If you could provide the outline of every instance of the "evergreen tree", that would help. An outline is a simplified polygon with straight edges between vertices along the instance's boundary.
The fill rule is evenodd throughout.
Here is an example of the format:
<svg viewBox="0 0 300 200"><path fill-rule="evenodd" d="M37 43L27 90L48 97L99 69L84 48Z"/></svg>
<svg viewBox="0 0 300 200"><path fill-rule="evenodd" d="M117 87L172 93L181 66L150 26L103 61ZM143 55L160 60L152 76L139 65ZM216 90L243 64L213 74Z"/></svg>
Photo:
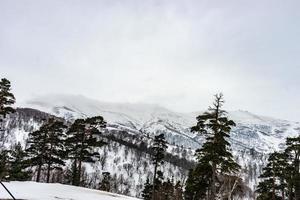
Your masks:
<svg viewBox="0 0 300 200"><path fill-rule="evenodd" d="M5 115L15 112L15 109L11 107L15 102L15 98L13 94L10 92L11 88L11 84L10 81L5 78L2 78L0 81L0 122L7 116Z"/></svg>
<svg viewBox="0 0 300 200"><path fill-rule="evenodd" d="M259 200L270 200L285 199L285 193L286 183L285 178L286 164L287 162L285 154L284 154L276 152L272 153L268 159L268 163L266 167L263 169L263 173L258 177L264 179L259 184L256 191L259 194L257 198Z"/></svg>
<svg viewBox="0 0 300 200"><path fill-rule="evenodd" d="M291 172L289 178L288 177L288 182L289 200L290 198L291 200L293 191L294 191L295 195L295 199L300 200L300 134L298 137L292 138L287 138L286 145L287 145L286 152L289 158L291 164L290 167L289 172Z"/></svg>
<svg viewBox="0 0 300 200"><path fill-rule="evenodd" d="M153 188L152 183L151 185L148 177L145 184L144 183L144 188L142 192L142 196L144 200L151 200L152 198L152 190Z"/></svg>
<svg viewBox="0 0 300 200"><path fill-rule="evenodd" d="M110 192L111 190L111 176L109 172L103 172L102 175L103 177L101 183L100 181L100 186L99 188L100 190Z"/></svg>
<svg viewBox="0 0 300 200"><path fill-rule="evenodd" d="M179 180L175 185L174 188L174 200L183 200L183 192L182 185Z"/></svg>
<svg viewBox="0 0 300 200"><path fill-rule="evenodd" d="M290 200L296 199L296 200L300 199L300 190L299 167L300 145L300 136L294 138L287 138L285 151L281 153L276 152L272 153L269 157L267 166L263 170L263 174L259 177L263 179L262 180L257 187L257 191L258 195L257 199L262 200L272 199L270 200L284 199L288 198Z"/></svg>
<svg viewBox="0 0 300 200"><path fill-rule="evenodd" d="M85 119L77 119L72 125L68 131L68 136L66 140L67 152L69 159L73 160L73 171L72 173L73 177L72 184L78 186L81 184L82 162L88 162L92 163L99 159L99 153L95 149L96 147L100 147L106 144L102 141L99 141L98 137L101 133L98 129L107 127L103 117L99 116Z"/></svg>
<svg viewBox="0 0 300 200"><path fill-rule="evenodd" d="M29 167L29 166L28 162L25 161L26 157L26 154L22 147L20 143L14 145L10 151L9 166L9 171L8 169L9 178L7 178L11 181L24 181L29 180L31 176L31 172L25 169Z"/></svg>
<svg viewBox="0 0 300 200"><path fill-rule="evenodd" d="M6 150L1 150L0 153L0 180L7 178L9 173L8 168L9 170L9 152Z"/></svg>
<svg viewBox="0 0 300 200"><path fill-rule="evenodd" d="M49 182L50 178L50 174L51 170L56 169L61 169L61 166L64 166L65 162L63 160L66 156L64 144L65 132L66 126L60 121L53 119L49 119L45 124L40 127L40 129L29 134L28 138L28 142L29 146L26 150L28 154L29 158L28 162L30 162L32 166L37 166L37 174L36 181L39 182L41 174L42 168L45 164L47 167L47 172L46 181Z"/></svg>
<svg viewBox="0 0 300 200"><path fill-rule="evenodd" d="M212 169L211 165L207 162L199 162L195 168L196 169L190 169L189 171L188 178L186 182L185 190L184 195L186 200L194 200L203 199L207 196L210 184L211 184L212 180Z"/></svg>
<svg viewBox="0 0 300 200"><path fill-rule="evenodd" d="M235 123L227 118L227 112L221 109L224 103L223 96L222 94L215 95L215 100L212 107L209 107L208 111L202 114L197 117L197 125L191 128L192 132L197 132L206 136L206 141L203 145L197 152L197 157L198 163L206 163L211 165L212 175L211 179L209 199L215 199L217 194L217 188L218 176L221 176L227 173L234 173L238 171L240 167L234 160L230 148L230 144L227 140L230 136L231 128L235 126Z"/></svg>
<svg viewBox="0 0 300 200"><path fill-rule="evenodd" d="M163 165L163 161L167 147L167 143L165 139L164 134L160 134L160 135L155 136L153 145L152 147L153 155L152 159L154 167L153 183L153 188L152 199L154 200L157 187L156 184L158 184L157 173L158 175L158 168L162 163ZM160 172L161 174L162 176L162 172Z"/></svg>

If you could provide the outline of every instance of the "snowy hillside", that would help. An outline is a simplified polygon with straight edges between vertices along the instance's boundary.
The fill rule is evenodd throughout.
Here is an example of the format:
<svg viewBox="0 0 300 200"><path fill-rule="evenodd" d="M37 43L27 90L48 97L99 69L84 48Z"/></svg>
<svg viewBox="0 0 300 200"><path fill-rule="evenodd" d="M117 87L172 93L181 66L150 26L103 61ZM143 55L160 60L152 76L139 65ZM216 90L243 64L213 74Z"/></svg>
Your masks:
<svg viewBox="0 0 300 200"><path fill-rule="evenodd" d="M64 200L100 200L138 200L135 198L133 198L106 192L79 187L72 186L59 184L51 184L31 182L4 182L5 185L15 197L16 199L31 200L59 200L57 199ZM1 185L0 190L0 199L11 199L11 198Z"/></svg>
<svg viewBox="0 0 300 200"><path fill-rule="evenodd" d="M85 187L93 188L97 188L101 177L101 173L106 171L110 172L117 186L113 188L113 192L134 196L140 196L143 185L147 177L151 178L152 174L149 147L153 136L160 133L164 133L169 143L168 154L163 171L170 177L174 177L175 181L184 181L188 170L193 164L194 154L194 150L200 147L204 140L203 136L198 135L190 132L190 127L196 123L195 117L200 113L180 113L174 112L156 105L142 104L136 104L106 103L92 100L82 96L52 95L33 99L19 106L37 109L39 110L25 109L21 109L15 114L10 116L1 126L6 127L7 131L1 135L2 146L6 146L19 141L25 145L25 141L29 132L39 127L41 123L41 119L50 114L70 120L81 117L94 116L99 115L103 116L108 123L106 132L103 136L110 141L108 145L99 150L101 160L92 166L86 164L86 179L89 184ZM232 131L230 140L235 158L242 167L242 175L247 185L253 190L258 181L258 177L266 163L268 153L282 148L285 142L286 137L298 136L300 129L300 123L294 122L256 115L246 111L234 111L229 113L229 117L235 121L237 125Z"/></svg>

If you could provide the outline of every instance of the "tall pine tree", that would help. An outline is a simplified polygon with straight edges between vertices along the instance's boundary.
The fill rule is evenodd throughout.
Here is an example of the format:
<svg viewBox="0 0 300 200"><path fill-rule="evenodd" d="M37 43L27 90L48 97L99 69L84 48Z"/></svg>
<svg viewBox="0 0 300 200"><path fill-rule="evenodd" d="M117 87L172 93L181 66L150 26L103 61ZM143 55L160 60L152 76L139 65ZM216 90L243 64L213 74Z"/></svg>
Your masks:
<svg viewBox="0 0 300 200"><path fill-rule="evenodd" d="M151 149L152 149L153 153L152 159L154 167L154 171L152 187L153 187L152 194L152 199L155 200L156 190L158 189L156 185L158 184L157 175L158 171L158 167L162 164L163 164L163 160L166 152L167 146L167 142L166 142L164 134L160 134L160 135L155 136L153 145Z"/></svg>
<svg viewBox="0 0 300 200"><path fill-rule="evenodd" d="M197 132L206 136L206 141L203 145L197 152L197 159L199 163L205 163L210 165L212 174L211 180L210 187L209 199L215 200L217 196L217 187L218 177L228 173L234 173L238 171L240 167L234 160L230 148L230 144L227 140L230 136L231 128L235 126L235 123L231 120L228 119L226 111L222 110L222 107L224 103L223 96L222 94L215 95L215 100L212 107L209 107L208 111L202 114L197 117L197 125L191 128L192 132Z"/></svg>
<svg viewBox="0 0 300 200"><path fill-rule="evenodd" d="M15 112L15 109L12 107L11 107L15 102L15 98L13 94L13 93L10 92L11 88L11 84L10 81L5 78L2 78L0 81L0 122L7 116L5 115Z"/></svg>
<svg viewBox="0 0 300 200"><path fill-rule="evenodd" d="M31 171L28 170L29 164L30 163L26 162L26 158L27 154L26 153L23 149L20 143L19 143L15 145L14 145L9 152L10 156L9 157L9 167L8 171L9 177L7 178L11 181L25 181L30 179L31 175Z"/></svg>
<svg viewBox="0 0 300 200"><path fill-rule="evenodd" d="M37 166L37 172L36 181L39 182L41 177L42 167L46 165L47 170L46 177L46 181L49 182L50 178L50 174L51 170L56 169L60 169L65 163L63 159L66 157L66 153L64 145L65 131L66 127L63 122L53 119L49 119L45 124L40 127L40 129L29 134L28 138L28 142L29 146L26 150L28 154L29 158L28 162L30 162L32 166Z"/></svg>
<svg viewBox="0 0 300 200"><path fill-rule="evenodd" d="M72 168L72 184L77 186L81 185L82 162L88 162L92 163L99 159L99 154L95 148L103 146L105 144L103 141L99 140L99 136L101 133L100 129L106 127L106 123L102 116L95 117L84 119L77 119L72 125L68 131L67 136L66 142L68 158L73 161Z"/></svg>
<svg viewBox="0 0 300 200"><path fill-rule="evenodd" d="M299 167L300 145L300 136L294 138L287 138L286 143L286 147L285 151L280 153L276 152L270 154L266 167L264 167L263 172L260 176L261 180L258 186L256 191L258 195L256 199L263 200L272 200L283 199L296 200L300 199L300 174Z"/></svg>
<svg viewBox="0 0 300 200"><path fill-rule="evenodd" d="M274 152L269 157L267 166L263 168L263 173L258 177L264 180L259 183L256 192L259 193L259 194L257 198L259 200L270 200L285 199L285 195L286 191L285 192L286 184L286 180L285 176L287 165L286 155L282 153Z"/></svg>
<svg viewBox="0 0 300 200"><path fill-rule="evenodd" d="M294 189L295 195L295 199L300 200L300 134L298 137L292 138L287 138L286 145L287 145L286 152L288 154L290 162L291 162L291 168L290 166L291 175L289 181L289 190L293 191L293 187Z"/></svg>
<svg viewBox="0 0 300 200"><path fill-rule="evenodd" d="M144 200L151 200L152 198L152 192L153 188L152 183L151 185L148 177L146 181L147 182L145 182L143 191L142 192L142 196Z"/></svg>

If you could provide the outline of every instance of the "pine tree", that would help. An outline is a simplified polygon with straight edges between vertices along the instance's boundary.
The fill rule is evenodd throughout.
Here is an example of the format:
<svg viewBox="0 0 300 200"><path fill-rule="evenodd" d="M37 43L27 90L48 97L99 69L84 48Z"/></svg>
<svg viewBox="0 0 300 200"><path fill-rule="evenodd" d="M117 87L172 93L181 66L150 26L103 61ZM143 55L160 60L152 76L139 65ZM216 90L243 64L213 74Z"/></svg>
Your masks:
<svg viewBox="0 0 300 200"><path fill-rule="evenodd" d="M160 135L155 136L153 145L151 149L152 149L153 153L152 161L153 161L154 168L153 183L152 182L153 188L152 199L154 200L155 198L157 188L156 184L158 184L157 174L158 172L158 168L162 163L163 165L163 161L167 147L167 143L165 139L164 134L160 134ZM160 172L161 174L163 173L161 172Z"/></svg>
<svg viewBox="0 0 300 200"><path fill-rule="evenodd" d="M207 196L210 184L211 184L212 180L212 169L211 165L207 162L203 162L198 163L195 169L190 169L189 171L188 178L186 182L185 190L184 195L186 200L194 200L203 199Z"/></svg>
<svg viewBox="0 0 300 200"><path fill-rule="evenodd" d="M5 78L2 78L0 82L0 122L7 116L5 115L15 112L15 109L12 107L10 106L13 105L15 103L15 99L14 95L10 92L11 88L11 84L10 81Z"/></svg>
<svg viewBox="0 0 300 200"><path fill-rule="evenodd" d="M209 199L215 199L217 194L217 188L218 176L221 176L227 173L234 173L238 171L240 167L234 160L232 154L230 150L230 144L227 140L230 136L231 128L235 126L235 123L227 118L227 112L221 109L224 103L223 96L222 94L216 94L215 97L215 101L212 107L209 107L208 111L202 114L197 117L197 125L191 128L192 132L197 132L206 136L206 141L203 145L197 152L197 157L198 163L202 162L207 163L211 165L212 173L211 183L210 186L211 194L209 195Z"/></svg>
<svg viewBox="0 0 300 200"><path fill-rule="evenodd" d="M106 127L106 123L103 118L104 117L98 116L100 117L95 117L84 119L77 119L72 125L68 131L68 136L66 142L68 158L73 161L73 177L72 184L78 186L81 184L82 162L88 162L93 163L97 159L99 159L99 153L95 149L96 147L100 147L106 144L102 141L99 141L98 137L101 133L98 129Z"/></svg>
<svg viewBox="0 0 300 200"><path fill-rule="evenodd" d="M292 138L287 138L286 143L287 147L286 149L286 153L288 154L291 165L289 171L291 172L288 181L288 185L289 195L290 195L289 199L293 198L292 197L293 187L294 189L295 195L295 199L300 199L300 134L298 137Z"/></svg>
<svg viewBox="0 0 300 200"><path fill-rule="evenodd" d="M1 150L0 153L0 180L1 180L8 177L9 173L8 168L9 170L9 151L7 150Z"/></svg>
<svg viewBox="0 0 300 200"><path fill-rule="evenodd" d="M28 170L25 169L29 167L29 166L28 162L25 161L26 157L27 156L20 143L14 145L10 151L9 162L9 171L8 169L9 178L7 178L11 181L24 181L29 180L31 176L31 172Z"/></svg>
<svg viewBox="0 0 300 200"><path fill-rule="evenodd" d="M51 170L55 169L58 170L62 170L62 166L66 165L65 164L64 160L66 157L65 146L64 141L66 136L65 133L67 127L63 122L52 119L50 119L48 123L49 124L48 129L48 138L47 143L48 147L46 151L45 151L47 170L47 175L46 179L47 183L49 183Z"/></svg>
<svg viewBox="0 0 300 200"><path fill-rule="evenodd" d="M182 185L180 181L179 181L175 184L174 189L174 200L183 200L183 192Z"/></svg>
<svg viewBox="0 0 300 200"><path fill-rule="evenodd" d="M144 183L144 188L142 192L142 196L144 200L151 200L152 198L152 190L153 188L152 183L151 185L148 177L145 184Z"/></svg>
<svg viewBox="0 0 300 200"><path fill-rule="evenodd" d="M109 172L103 172L102 175L103 177L101 183L100 181L100 186L99 188L100 190L110 192L111 190L111 176Z"/></svg>
<svg viewBox="0 0 300 200"><path fill-rule="evenodd" d="M285 197L286 180L285 175L287 161L286 159L286 155L282 153L274 152L269 157L267 166L263 169L263 173L258 177L264 179L259 184L256 191L259 194L257 198L259 200L271 200L284 199Z"/></svg>
<svg viewBox="0 0 300 200"><path fill-rule="evenodd" d="M49 182L50 178L50 174L51 170L56 169L61 169L61 166L64 166L65 162L63 160L66 156L64 144L65 132L66 127L63 122L53 119L49 119L45 124L40 127L40 129L29 134L28 138L28 142L29 146L26 150L28 154L29 158L28 162L30 162L32 166L37 166L37 174L36 181L39 182L41 174L42 168L45 164L47 167L47 172L46 181Z"/></svg>

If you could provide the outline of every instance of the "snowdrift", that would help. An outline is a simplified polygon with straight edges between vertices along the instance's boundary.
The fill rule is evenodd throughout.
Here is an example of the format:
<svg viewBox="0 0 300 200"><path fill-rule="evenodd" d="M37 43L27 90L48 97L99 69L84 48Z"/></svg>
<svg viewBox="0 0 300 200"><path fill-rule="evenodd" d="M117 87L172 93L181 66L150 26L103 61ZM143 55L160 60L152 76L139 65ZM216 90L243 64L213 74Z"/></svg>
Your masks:
<svg viewBox="0 0 300 200"><path fill-rule="evenodd" d="M3 182L8 189L9 189L16 199L29 200L139 200L136 198L134 198L120 195L106 192L79 187L54 183L47 183L25 182ZM9 195L1 185L0 192L0 199L12 199Z"/></svg>

